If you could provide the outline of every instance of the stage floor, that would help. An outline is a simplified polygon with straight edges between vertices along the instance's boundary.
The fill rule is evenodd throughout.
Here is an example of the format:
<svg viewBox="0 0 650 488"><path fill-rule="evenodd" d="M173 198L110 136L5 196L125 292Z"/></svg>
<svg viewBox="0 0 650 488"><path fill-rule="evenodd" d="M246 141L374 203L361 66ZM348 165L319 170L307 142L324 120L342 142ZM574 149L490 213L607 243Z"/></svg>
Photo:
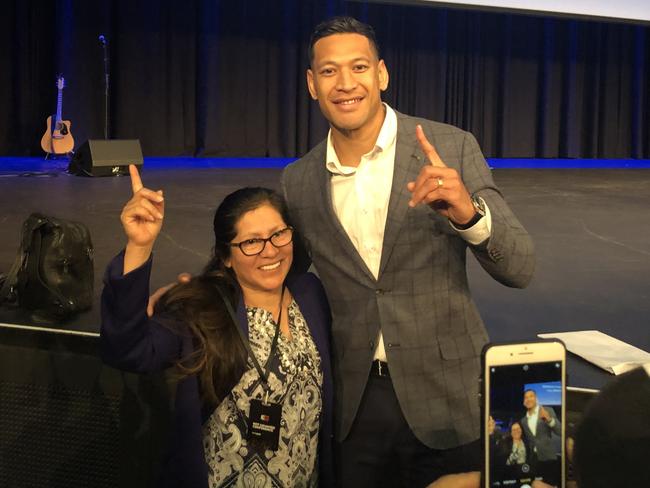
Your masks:
<svg viewBox="0 0 650 488"><path fill-rule="evenodd" d="M495 179L515 212L534 238L537 254L537 268L534 280L526 290L508 289L491 280L470 257L469 274L474 295L493 341L532 339L540 332L598 329L650 351L650 174L648 161L616 169L603 166L589 168L539 169L544 161L526 169L499 168L493 161ZM95 248L96 298L100 293L103 268L125 243L119 219L122 205L131 197L129 177L89 178L70 176L65 173L66 161L0 159L0 271L8 271L16 255L22 221L33 211L84 222L90 229ZM246 185L278 187L281 170L288 160L203 160L166 158L146 161L142 179L147 187L164 189L166 198L166 222L156 246L152 288L171 282L180 271L198 272L208 259L212 242L211 221L214 208L227 193ZM597 387L597 368L576 361L572 368L573 386ZM92 311L64 326L75 330L98 331L98 306ZM0 311L0 322L14 321L30 324L30 317ZM572 161L573 165L589 165L589 161Z"/></svg>

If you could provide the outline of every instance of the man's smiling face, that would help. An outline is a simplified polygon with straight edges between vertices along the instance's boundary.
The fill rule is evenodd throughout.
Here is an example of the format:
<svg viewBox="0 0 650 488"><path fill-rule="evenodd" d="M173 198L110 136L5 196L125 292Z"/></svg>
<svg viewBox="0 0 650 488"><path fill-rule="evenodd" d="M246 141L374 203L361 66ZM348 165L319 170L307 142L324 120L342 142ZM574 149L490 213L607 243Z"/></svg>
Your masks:
<svg viewBox="0 0 650 488"><path fill-rule="evenodd" d="M389 77L383 60L379 60L376 52L368 38L360 34L351 33L329 35L320 39L314 45L314 54L311 68L307 72L308 88L313 99L318 101L322 113L332 126L342 132L348 132L375 126L383 121L383 110L380 93L387 88Z"/></svg>

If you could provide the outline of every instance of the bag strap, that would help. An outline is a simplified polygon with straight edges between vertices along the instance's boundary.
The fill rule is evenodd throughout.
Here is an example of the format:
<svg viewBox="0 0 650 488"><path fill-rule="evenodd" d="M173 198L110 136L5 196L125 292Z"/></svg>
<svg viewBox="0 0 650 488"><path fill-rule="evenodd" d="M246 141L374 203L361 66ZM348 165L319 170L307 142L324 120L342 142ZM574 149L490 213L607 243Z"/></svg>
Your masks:
<svg viewBox="0 0 650 488"><path fill-rule="evenodd" d="M19 280L18 275L21 269L27 266L27 272L28 276L37 277L41 285L56 297L62 306L67 304L63 296L55 289L42 282L39 267L42 241L41 236L42 228L49 224L59 226L55 219L37 213L33 213L24 221L23 226L18 254L0 290L0 304L6 301L18 301L11 298L19 284Z"/></svg>
<svg viewBox="0 0 650 488"><path fill-rule="evenodd" d="M40 270L42 243L42 233L47 226L56 227L61 227L60 223L54 219L42 215L39 223L32 229L31 250L31 255L34 259L27 259L28 271L28 276L38 278L39 285L46 289L50 294L54 296L61 308L66 309L70 304L68 301L57 288L51 286L43 281Z"/></svg>
<svg viewBox="0 0 650 488"><path fill-rule="evenodd" d="M0 288L0 305L6 301L13 301L11 297L14 293L14 289L16 285L17 277L19 270L22 268L26 255L24 251L20 248L19 253L15 259L9 272L6 276Z"/></svg>
<svg viewBox="0 0 650 488"><path fill-rule="evenodd" d="M15 292L18 279L18 274L25 263L29 251L26 246L32 240L27 238L39 227L44 223L40 214L31 214L23 224L20 243L17 256L11 268L0 289L0 304L6 301L14 301L18 297L10 298Z"/></svg>

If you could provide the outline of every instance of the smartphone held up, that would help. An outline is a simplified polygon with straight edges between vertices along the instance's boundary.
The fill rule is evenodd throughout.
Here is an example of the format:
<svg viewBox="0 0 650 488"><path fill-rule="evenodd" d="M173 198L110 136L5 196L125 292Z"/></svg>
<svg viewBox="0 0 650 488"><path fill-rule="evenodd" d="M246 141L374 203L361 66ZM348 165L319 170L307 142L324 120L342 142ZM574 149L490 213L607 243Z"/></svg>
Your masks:
<svg viewBox="0 0 650 488"><path fill-rule="evenodd" d="M485 465L484 488L500 488L504 487L521 488L564 488L565 470L565 440L566 349L560 341L549 341L487 345L483 352L482 413L484 460Z"/></svg>

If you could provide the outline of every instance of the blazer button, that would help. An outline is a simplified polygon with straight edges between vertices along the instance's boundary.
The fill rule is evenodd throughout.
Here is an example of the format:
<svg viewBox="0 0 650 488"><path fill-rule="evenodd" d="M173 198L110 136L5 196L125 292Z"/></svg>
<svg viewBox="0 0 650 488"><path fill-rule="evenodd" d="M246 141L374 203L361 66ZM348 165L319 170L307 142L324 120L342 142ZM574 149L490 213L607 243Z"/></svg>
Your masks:
<svg viewBox="0 0 650 488"><path fill-rule="evenodd" d="M369 341L369 345L371 350L374 349L375 346L374 341Z"/></svg>
<svg viewBox="0 0 650 488"><path fill-rule="evenodd" d="M375 291L376 295L382 295L384 292L384 290L380 289L378 289Z"/></svg>

